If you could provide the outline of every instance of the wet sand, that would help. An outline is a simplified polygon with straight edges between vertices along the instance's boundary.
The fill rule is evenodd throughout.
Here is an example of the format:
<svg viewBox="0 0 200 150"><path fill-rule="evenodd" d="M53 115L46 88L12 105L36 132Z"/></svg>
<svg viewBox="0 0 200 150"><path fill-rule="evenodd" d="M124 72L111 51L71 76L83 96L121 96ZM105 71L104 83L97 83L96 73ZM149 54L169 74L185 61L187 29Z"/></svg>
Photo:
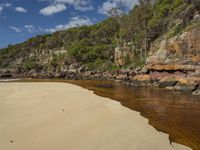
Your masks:
<svg viewBox="0 0 200 150"><path fill-rule="evenodd" d="M184 150L191 149L184 146L169 142L168 135L159 132L148 124L148 120L142 117L139 113L122 106L119 102L93 94L93 92L74 85L63 83L0 83L0 149L5 150L86 150L120 150L124 149L129 150Z"/></svg>
<svg viewBox="0 0 200 150"><path fill-rule="evenodd" d="M194 96L189 93L185 92L185 93L181 92L173 91L165 89L147 88L136 88L128 86L123 84L110 81L68 81L68 82L85 88L94 91L94 93L100 96L113 99L118 101L124 106L135 111L138 111L144 117L148 119L150 124L159 131L166 133L170 135L169 137L170 141L179 143L190 147L194 150L200 150L200 98L199 96Z"/></svg>

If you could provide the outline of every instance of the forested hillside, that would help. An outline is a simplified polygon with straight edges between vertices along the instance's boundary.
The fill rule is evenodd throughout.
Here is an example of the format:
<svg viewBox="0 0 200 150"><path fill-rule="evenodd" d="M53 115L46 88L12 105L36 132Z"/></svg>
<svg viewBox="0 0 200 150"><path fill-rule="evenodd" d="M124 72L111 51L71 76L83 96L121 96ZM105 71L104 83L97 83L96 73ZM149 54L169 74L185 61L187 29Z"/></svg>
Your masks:
<svg viewBox="0 0 200 150"><path fill-rule="evenodd" d="M0 66L2 70L22 73L25 72L54 72L58 73L64 70L68 70L71 64L77 64L84 67L88 70L98 70L102 71L113 70L122 67L124 68L129 67L135 68L139 65L143 65L150 58L151 54L159 49L159 44L163 41L180 35L187 31L198 30L194 33L200 32L200 4L199 0L140 0L138 5L135 6L129 14L124 13L117 8L110 11L110 18L100 23L90 26L86 26L68 29L64 31L60 31L47 35L41 35L30 39L23 43L15 45L11 45L6 48L0 50ZM127 51L127 55L120 56L119 59L126 59L120 64L116 62L116 48L117 46L119 51ZM200 54L200 47L195 43L198 46L190 54L197 59ZM183 45L183 49L187 48ZM180 55L177 52L177 57ZM173 54L176 53L174 50Z"/></svg>

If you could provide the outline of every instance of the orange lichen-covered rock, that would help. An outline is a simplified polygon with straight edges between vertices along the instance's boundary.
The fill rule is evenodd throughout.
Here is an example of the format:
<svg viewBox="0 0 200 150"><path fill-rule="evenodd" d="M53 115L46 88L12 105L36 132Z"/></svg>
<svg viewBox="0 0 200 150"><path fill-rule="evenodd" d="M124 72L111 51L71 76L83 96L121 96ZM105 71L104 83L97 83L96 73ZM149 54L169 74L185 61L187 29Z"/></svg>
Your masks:
<svg viewBox="0 0 200 150"><path fill-rule="evenodd" d="M186 78L176 78L180 84L186 84L184 85L193 84L200 84L200 78L194 77L188 77Z"/></svg>
<svg viewBox="0 0 200 150"><path fill-rule="evenodd" d="M164 65L160 64L162 65L156 64L149 64L148 66L147 64L147 68L150 70L161 71L180 71L178 70L187 71L195 71L199 69L200 69L200 66L196 65Z"/></svg>
<svg viewBox="0 0 200 150"><path fill-rule="evenodd" d="M133 80L144 81L150 81L151 79L150 75L143 74L145 75L136 75L133 79Z"/></svg>

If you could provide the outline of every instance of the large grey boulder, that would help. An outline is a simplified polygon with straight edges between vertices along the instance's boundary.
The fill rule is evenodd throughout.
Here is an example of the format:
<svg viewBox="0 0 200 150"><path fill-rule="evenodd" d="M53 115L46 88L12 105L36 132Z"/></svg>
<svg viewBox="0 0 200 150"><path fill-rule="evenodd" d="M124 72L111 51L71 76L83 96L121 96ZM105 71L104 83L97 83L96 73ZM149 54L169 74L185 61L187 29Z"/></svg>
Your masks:
<svg viewBox="0 0 200 150"><path fill-rule="evenodd" d="M199 88L195 90L192 94L198 96L200 96L200 86Z"/></svg>

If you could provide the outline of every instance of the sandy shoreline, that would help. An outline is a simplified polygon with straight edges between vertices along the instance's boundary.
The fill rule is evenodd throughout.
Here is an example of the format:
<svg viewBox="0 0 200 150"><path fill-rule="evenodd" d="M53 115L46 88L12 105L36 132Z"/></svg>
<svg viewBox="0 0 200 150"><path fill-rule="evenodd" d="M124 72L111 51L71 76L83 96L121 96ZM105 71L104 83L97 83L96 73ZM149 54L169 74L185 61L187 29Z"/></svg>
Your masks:
<svg viewBox="0 0 200 150"><path fill-rule="evenodd" d="M83 89L80 87L64 83L0 83L0 149L5 150L95 150L175 150L186 150L190 148L176 144L170 145L168 138L168 136L155 130L155 129L148 124L148 120L140 116L138 112L133 111L120 105L118 102L97 96L90 91Z"/></svg>

